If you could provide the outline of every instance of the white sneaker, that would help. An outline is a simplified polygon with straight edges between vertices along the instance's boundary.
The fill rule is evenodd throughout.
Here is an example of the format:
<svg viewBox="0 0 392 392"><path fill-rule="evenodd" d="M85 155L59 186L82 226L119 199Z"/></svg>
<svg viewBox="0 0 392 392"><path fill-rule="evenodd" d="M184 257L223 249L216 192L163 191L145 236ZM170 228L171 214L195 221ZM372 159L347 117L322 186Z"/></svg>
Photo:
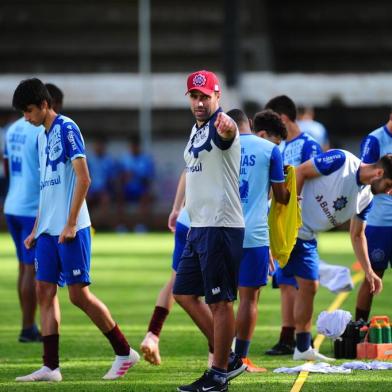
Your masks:
<svg viewBox="0 0 392 392"><path fill-rule="evenodd" d="M25 376L16 377L15 381L22 382L48 381L57 382L61 381L62 380L62 376L59 368L57 368L53 370L45 366L43 366L43 367L36 371L32 373Z"/></svg>
<svg viewBox="0 0 392 392"><path fill-rule="evenodd" d="M131 348L129 356L120 356L116 355L111 368L103 377L103 379L108 380L114 380L124 376L130 368L134 366L140 359L139 355L136 351Z"/></svg>
<svg viewBox="0 0 392 392"><path fill-rule="evenodd" d="M145 337L140 346L140 350L142 351L144 359L150 363L154 365L160 365L161 363L161 359L159 349L159 340L158 336L157 336L151 332L147 332L146 336Z"/></svg>
<svg viewBox="0 0 392 392"><path fill-rule="evenodd" d="M333 358L327 357L321 354L315 349L311 347L307 348L309 349L303 352L300 352L296 346L293 356L293 360L297 360L316 361L325 361L330 362L335 361L335 358Z"/></svg>

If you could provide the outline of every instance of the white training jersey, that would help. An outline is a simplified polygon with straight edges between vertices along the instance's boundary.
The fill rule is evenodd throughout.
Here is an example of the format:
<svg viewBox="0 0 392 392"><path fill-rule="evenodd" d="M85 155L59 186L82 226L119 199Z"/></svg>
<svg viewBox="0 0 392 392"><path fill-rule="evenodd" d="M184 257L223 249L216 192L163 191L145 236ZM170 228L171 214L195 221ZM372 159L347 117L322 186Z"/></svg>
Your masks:
<svg viewBox="0 0 392 392"><path fill-rule="evenodd" d="M190 137L184 152L184 157L186 165L186 202L185 207L189 214L192 227L231 227L244 228L244 222L239 192L239 181L241 150L238 129L234 140L224 141L219 135L214 125L217 115L223 110L219 109L201 127L193 126Z"/></svg>
<svg viewBox="0 0 392 392"><path fill-rule="evenodd" d="M83 139L80 130L73 120L58 114L52 125L48 132L42 131L38 137L38 148L40 168L40 194L38 227L36 237L43 233L55 236L60 235L66 224L70 212L76 181L76 176L72 164L72 160L79 158L85 158L85 148ZM77 221L77 231L91 225L86 203L84 200Z"/></svg>
<svg viewBox="0 0 392 392"><path fill-rule="evenodd" d="M299 231L298 237L304 240L315 239L315 233L326 231L342 224L357 214L359 218L366 220L367 213L370 209L373 196L369 186L362 185L359 181L360 159L347 151L341 150L330 150L311 159L315 167L321 176L306 181L303 187L302 212L303 225Z"/></svg>

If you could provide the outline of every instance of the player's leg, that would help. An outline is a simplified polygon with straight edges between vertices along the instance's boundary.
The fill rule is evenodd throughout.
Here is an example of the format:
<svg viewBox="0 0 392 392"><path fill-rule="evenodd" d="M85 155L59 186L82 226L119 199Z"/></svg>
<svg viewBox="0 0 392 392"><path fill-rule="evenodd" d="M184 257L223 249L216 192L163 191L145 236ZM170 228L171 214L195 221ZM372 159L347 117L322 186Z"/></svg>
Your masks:
<svg viewBox="0 0 392 392"><path fill-rule="evenodd" d="M143 354L145 360L155 365L159 365L161 363L161 359L159 349L159 339L161 330L174 302L174 298L172 293L177 270L186 241L187 232L189 231L189 227L177 222L174 237L174 249L172 259L172 268L173 270L171 278L166 284L160 292L157 299L156 305L150 320L147 332L141 344L140 348Z"/></svg>
<svg viewBox="0 0 392 392"><path fill-rule="evenodd" d="M176 274L174 270L170 279L159 293L154 310L149 323L148 330L141 344L140 348L143 353L144 359L152 364L157 365L161 364L161 359L159 349L159 339L162 328L167 317L174 303L174 298L172 292Z"/></svg>
<svg viewBox="0 0 392 392"><path fill-rule="evenodd" d="M97 326L110 342L112 346L116 356L111 368L108 373L104 376L104 379L116 379L125 375L128 370L139 361L139 355L135 350L131 349L125 337L118 326L113 319L107 306L89 291L90 278L89 276L90 266L91 246L90 227L77 231L75 239L66 243L58 245L61 262L62 270L68 289L70 299L73 304L83 310L93 322Z"/></svg>
<svg viewBox="0 0 392 392"><path fill-rule="evenodd" d="M271 356L293 354L295 346L295 332L294 309L295 298L297 291L297 283L294 277L286 277L280 267L277 268L273 276L273 287L276 288L278 287L280 291L280 297L281 313L282 325L279 340L272 348L266 351L266 354Z"/></svg>
<svg viewBox="0 0 392 392"><path fill-rule="evenodd" d="M34 261L35 249L27 250L24 245L23 241L30 233L33 227L35 219L34 218L6 215L7 226L14 242L19 263L19 269L17 285L18 296L22 313L22 329L19 338L19 342L36 342L41 341L41 336L35 323L35 315L37 302L36 299Z"/></svg>
<svg viewBox="0 0 392 392"><path fill-rule="evenodd" d="M62 377L59 368L59 338L60 310L57 295L57 283L61 283L60 278L59 261L57 251L57 238L44 234L39 236L36 247L36 265L37 269L36 273L37 285L37 299L41 315L41 326L44 356L43 354L43 367L37 371L22 377L17 377L16 381L26 382L37 381L61 381Z"/></svg>
<svg viewBox="0 0 392 392"><path fill-rule="evenodd" d="M319 265L316 240L310 240L306 241L298 239L296 244L290 256L289 262L283 270L284 273L294 273L298 284L298 291L296 295L294 310L294 314L296 333L296 347L293 356L293 360L321 360L328 361L333 359L324 356L316 351L311 344L311 332L313 309L314 300L318 287Z"/></svg>
<svg viewBox="0 0 392 392"><path fill-rule="evenodd" d="M242 358L242 360L247 366L247 372L265 372L265 368L258 367L252 363L248 357L248 353L251 341L257 321L258 311L258 301L260 293L260 287L266 285L268 280L269 260L269 246L262 246L264 247L245 248L241 262L239 277L239 294L240 300L236 320L236 330L235 353Z"/></svg>
<svg viewBox="0 0 392 392"><path fill-rule="evenodd" d="M200 268L199 258L194 249L194 245L192 242L196 230L192 229L190 233L179 263L173 288L173 292L174 298L179 305L185 310L207 339L210 352L213 352L213 322L211 310L201 299L204 294L204 290L203 279Z"/></svg>
<svg viewBox="0 0 392 392"><path fill-rule="evenodd" d="M388 262L392 260L392 227L386 227L366 226L365 233L367 240L369 258L373 269L378 276L382 278L386 269L388 266ZM373 299L373 295L370 291L370 287L368 281L364 278L357 295L355 318L357 320L362 319L366 321L368 320L371 309Z"/></svg>

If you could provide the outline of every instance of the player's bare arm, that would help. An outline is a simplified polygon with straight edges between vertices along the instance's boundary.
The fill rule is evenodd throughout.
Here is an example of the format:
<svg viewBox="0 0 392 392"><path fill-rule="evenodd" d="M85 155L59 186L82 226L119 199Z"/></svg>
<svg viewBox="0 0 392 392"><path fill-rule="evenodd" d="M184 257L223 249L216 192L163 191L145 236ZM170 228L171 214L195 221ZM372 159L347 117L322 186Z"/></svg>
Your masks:
<svg viewBox="0 0 392 392"><path fill-rule="evenodd" d="M77 219L79 215L80 210L85 199L90 185L91 181L87 165L87 162L85 158L80 157L73 160L72 165L76 175L76 182L70 211L67 222L62 232L59 237L59 243L62 243L66 241L71 240L76 237L77 227Z"/></svg>
<svg viewBox="0 0 392 392"><path fill-rule="evenodd" d="M287 205L290 199L290 193L287 188L285 183L272 183L271 185L274 196L276 201L281 204Z"/></svg>
<svg viewBox="0 0 392 392"><path fill-rule="evenodd" d="M320 175L320 174L316 169L314 165L312 160L309 160L296 167L296 174L297 194L300 195L302 191L302 190L305 180L307 180L321 176Z"/></svg>
<svg viewBox="0 0 392 392"><path fill-rule="evenodd" d="M365 273L366 278L369 282L371 293L376 294L380 293L383 287L382 280L376 275L371 266L368 254L367 240L365 234L366 222L356 217L351 219L350 226L350 234L353 248L355 255L357 259L361 265Z"/></svg>
<svg viewBox="0 0 392 392"><path fill-rule="evenodd" d="M24 246L25 244L26 249L31 249L35 244L35 240L36 232L38 224L39 212L38 212L33 228L31 232L28 236L24 241Z"/></svg>
<svg viewBox="0 0 392 392"><path fill-rule="evenodd" d="M220 137L224 140L228 141L233 139L236 135L238 129L236 123L228 116L225 113L222 112L218 113L217 118L214 125L215 126Z"/></svg>
<svg viewBox="0 0 392 392"><path fill-rule="evenodd" d="M183 208L185 200L185 171L183 171L179 179L179 180L175 197L171 213L170 214L168 220L168 228L173 232L175 232L176 222L182 208Z"/></svg>

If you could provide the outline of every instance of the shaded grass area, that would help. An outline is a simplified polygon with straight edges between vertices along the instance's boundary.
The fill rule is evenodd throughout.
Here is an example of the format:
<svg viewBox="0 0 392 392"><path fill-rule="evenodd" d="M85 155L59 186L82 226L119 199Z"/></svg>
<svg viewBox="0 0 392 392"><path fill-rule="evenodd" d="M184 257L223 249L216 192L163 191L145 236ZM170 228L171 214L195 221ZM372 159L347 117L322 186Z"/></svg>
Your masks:
<svg viewBox="0 0 392 392"><path fill-rule="evenodd" d="M61 344L61 364L64 381L58 384L18 384L13 381L16 376L28 373L39 367L42 354L40 344L17 344L20 315L15 286L17 267L12 244L7 235L0 234L0 391L173 391L178 385L190 382L201 375L205 368L207 357L207 346L205 340L189 319L178 306L174 306L161 335L162 366L154 367L142 361L122 380L106 383L100 379L110 366L113 355L108 342L83 313L69 303L66 288L59 291L62 313ZM148 234L144 235L124 234L97 234L93 239L92 282L91 290L107 304L116 320L125 332L131 344L137 349L144 336L158 292L170 275L171 257L173 238L171 234ZM269 286L262 290L259 309L259 319L250 353L253 361L269 369L267 374L246 374L232 381L230 391L289 391L296 377L292 375L275 374L271 371L277 367L299 365L289 357L271 358L262 354L277 341L280 329L280 313L279 292ZM350 375L310 375L304 386L303 391L385 391L392 389L392 371L364 372L357 371ZM350 265L354 261L347 233L328 233L319 237L320 256L331 263ZM392 275L386 273L384 293L374 301L374 314L388 314L392 316L388 291L392 290ZM333 301L336 296L321 287L316 299L315 317ZM354 312L356 294L352 293L341 308ZM332 344L327 339L320 350L327 355L332 355Z"/></svg>

